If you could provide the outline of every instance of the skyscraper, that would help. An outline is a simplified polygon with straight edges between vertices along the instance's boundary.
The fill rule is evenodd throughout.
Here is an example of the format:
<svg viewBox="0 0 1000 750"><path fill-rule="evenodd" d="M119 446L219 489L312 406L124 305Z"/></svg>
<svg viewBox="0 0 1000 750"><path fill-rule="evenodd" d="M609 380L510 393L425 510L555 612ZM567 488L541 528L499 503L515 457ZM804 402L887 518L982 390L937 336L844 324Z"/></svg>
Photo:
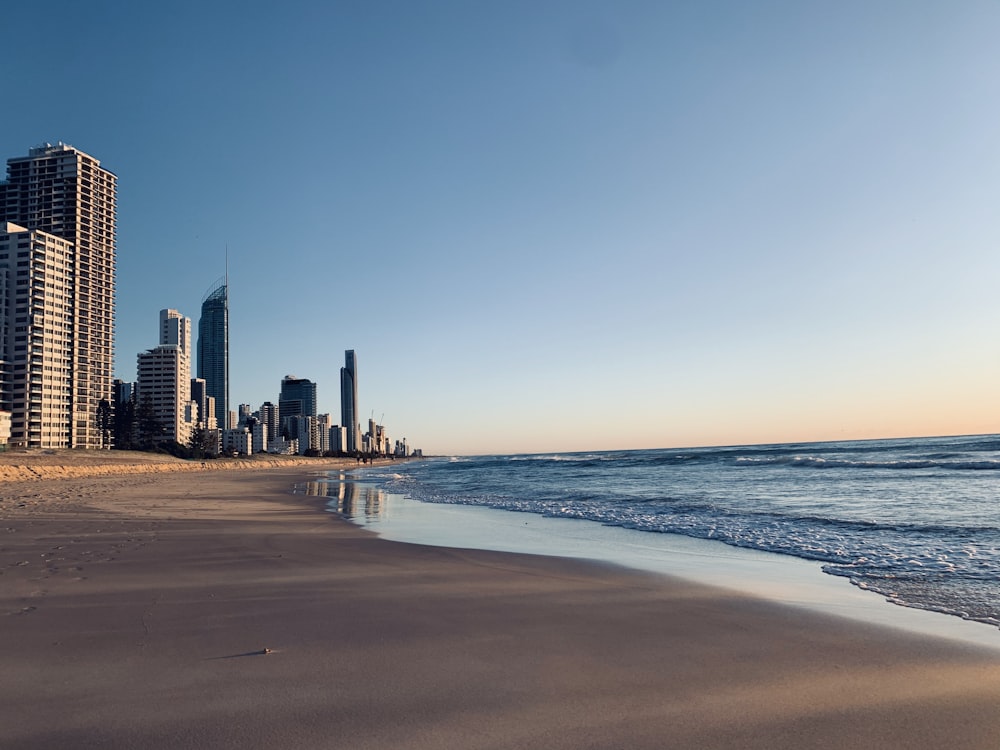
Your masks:
<svg viewBox="0 0 1000 750"><path fill-rule="evenodd" d="M72 243L44 232L32 231L11 222L2 222L0 226L0 364L5 376L0 384L0 409L11 412L11 443L18 446L45 448L64 448L70 445L73 418L72 385L75 346L72 326L66 323L73 320L74 256Z"/></svg>
<svg viewBox="0 0 1000 750"><path fill-rule="evenodd" d="M353 452L359 450L359 440L360 426L358 420L357 369L356 356L354 350L345 350L345 367L341 368L341 422L347 432L347 452Z"/></svg>
<svg viewBox="0 0 1000 750"><path fill-rule="evenodd" d="M100 167L100 161L72 147L61 143L30 148L28 156L11 158L7 163L7 181L0 183L0 223L12 222L25 230L42 233L65 240L70 246L58 252L71 255L65 267L57 271L60 296L68 296L68 301L56 301L50 310L44 290L48 289L44 261L38 269L31 290L16 285L19 276L8 273L11 286L5 310L0 310L0 317L12 317L15 329L20 318L25 330L14 334L30 336L31 350L23 349L29 381L46 371L41 363L47 345L42 327L50 322L69 334L70 369L59 373L68 386L68 412L68 434L54 439L64 441L62 447L87 448L108 447L109 433L101 422L112 399L116 262L116 175ZM29 259L34 268L38 256L8 259L10 269L18 274L29 265L15 265ZM8 368L9 389L15 387L14 374ZM19 257L26 248L13 248ZM29 318L29 305L34 311Z"/></svg>
<svg viewBox="0 0 1000 750"><path fill-rule="evenodd" d="M202 301L201 313L198 329L198 338L197 377L206 380L207 395L215 399L215 416L220 429L228 425L229 397L229 348L228 325L228 279L224 278L218 282Z"/></svg>

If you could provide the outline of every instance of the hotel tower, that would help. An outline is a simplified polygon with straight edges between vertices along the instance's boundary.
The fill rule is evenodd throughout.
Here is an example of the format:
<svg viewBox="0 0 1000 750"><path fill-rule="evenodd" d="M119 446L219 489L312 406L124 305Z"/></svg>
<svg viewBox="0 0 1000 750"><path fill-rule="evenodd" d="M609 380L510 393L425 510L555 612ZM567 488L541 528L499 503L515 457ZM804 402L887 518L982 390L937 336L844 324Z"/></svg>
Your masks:
<svg viewBox="0 0 1000 750"><path fill-rule="evenodd" d="M8 159L6 182L0 182L0 383L0 408L12 411L11 442L29 447L110 448L110 409L113 375L116 260L116 175L102 168L98 160L61 142L30 149L28 156Z"/></svg>

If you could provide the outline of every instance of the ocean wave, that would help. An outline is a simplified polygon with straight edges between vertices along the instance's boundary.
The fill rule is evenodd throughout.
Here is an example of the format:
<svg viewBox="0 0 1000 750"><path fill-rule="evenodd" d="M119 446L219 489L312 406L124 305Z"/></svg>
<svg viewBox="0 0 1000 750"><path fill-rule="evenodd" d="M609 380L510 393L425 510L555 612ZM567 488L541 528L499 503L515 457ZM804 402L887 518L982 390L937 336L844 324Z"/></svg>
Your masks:
<svg viewBox="0 0 1000 750"><path fill-rule="evenodd" d="M1000 460L946 460L923 458L925 459L902 459L875 461L828 458L816 456L779 456L768 458L762 458L741 456L736 459L736 464L767 464L826 469L875 469L898 470L939 469L957 471L1000 471Z"/></svg>

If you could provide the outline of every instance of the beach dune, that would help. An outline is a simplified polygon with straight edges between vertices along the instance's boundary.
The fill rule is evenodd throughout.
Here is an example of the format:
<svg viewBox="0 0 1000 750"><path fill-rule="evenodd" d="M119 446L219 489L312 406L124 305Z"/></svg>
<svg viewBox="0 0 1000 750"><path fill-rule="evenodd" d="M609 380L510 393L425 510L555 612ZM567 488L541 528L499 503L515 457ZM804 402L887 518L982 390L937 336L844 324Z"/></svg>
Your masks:
<svg viewBox="0 0 1000 750"><path fill-rule="evenodd" d="M252 470L119 475L4 482L0 487L0 636L5 649L0 679L0 746L16 748L846 748L991 748L1000 744L1000 652L836 619L670 578L564 559L418 546L380 540L324 511L320 500L290 493L308 470L300 465Z"/></svg>

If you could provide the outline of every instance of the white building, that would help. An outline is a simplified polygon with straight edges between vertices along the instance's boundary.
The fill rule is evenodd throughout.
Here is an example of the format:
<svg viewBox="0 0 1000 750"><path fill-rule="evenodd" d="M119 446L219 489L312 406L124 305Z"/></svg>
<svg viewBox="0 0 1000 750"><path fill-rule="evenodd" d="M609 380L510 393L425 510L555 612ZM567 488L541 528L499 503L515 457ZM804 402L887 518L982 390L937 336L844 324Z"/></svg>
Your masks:
<svg viewBox="0 0 1000 750"><path fill-rule="evenodd" d="M294 455L298 453L298 439L293 439L287 440L280 435L269 440L268 445L267 452L272 454L289 455Z"/></svg>
<svg viewBox="0 0 1000 750"><path fill-rule="evenodd" d="M136 384L137 421L140 432L144 429L143 418L146 409L151 408L153 418L159 427L155 434L141 437L150 437L154 443L175 441L183 445L188 445L198 410L197 404L191 398L191 321L175 310L166 309L160 311L160 345L137 356L138 373Z"/></svg>
<svg viewBox="0 0 1000 750"><path fill-rule="evenodd" d="M72 388L78 348L74 325L75 318L74 301L76 277L75 254L72 243L60 237L4 221L0 226L0 359L4 364L0 407L11 412L11 444L25 447L60 448L73 446L75 413Z"/></svg>
<svg viewBox="0 0 1000 750"><path fill-rule="evenodd" d="M232 454L249 455L253 452L252 445L252 437L249 429L244 427L224 430L222 434L223 450L224 454Z"/></svg>
<svg viewBox="0 0 1000 750"><path fill-rule="evenodd" d="M329 436L330 450L334 452L343 454L347 452L347 431L346 427L339 425L333 425L329 431Z"/></svg>
<svg viewBox="0 0 1000 750"><path fill-rule="evenodd" d="M330 435L330 430L332 426L332 420L330 414L320 414L316 416L317 424L317 448L321 454L325 454L331 450Z"/></svg>
<svg viewBox="0 0 1000 750"><path fill-rule="evenodd" d="M268 425L259 421L255 421L251 427L252 449L252 453L262 453L267 451L268 443Z"/></svg>
<svg viewBox="0 0 1000 750"><path fill-rule="evenodd" d="M319 434L319 424L316 416L301 415L299 416L290 418L289 425L297 425L297 435L299 450L299 454L303 455L309 450L319 450L320 441Z"/></svg>

